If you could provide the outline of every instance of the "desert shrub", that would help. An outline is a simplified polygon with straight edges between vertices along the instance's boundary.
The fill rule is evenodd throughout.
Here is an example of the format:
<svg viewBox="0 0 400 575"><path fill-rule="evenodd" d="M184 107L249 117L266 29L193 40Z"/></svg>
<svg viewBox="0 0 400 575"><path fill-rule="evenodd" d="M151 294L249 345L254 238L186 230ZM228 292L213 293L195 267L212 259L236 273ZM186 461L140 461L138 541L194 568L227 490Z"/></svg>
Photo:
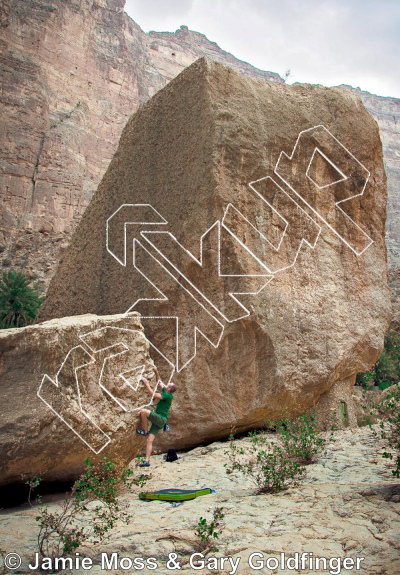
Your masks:
<svg viewBox="0 0 400 575"><path fill-rule="evenodd" d="M264 430L260 432L255 432L250 435L250 445L246 449L242 446L236 444L232 435L227 453L229 457L229 463L225 466L228 474L238 471L248 477L256 484L258 493L262 493L277 492L297 485L303 477L305 471L303 466L299 462L294 460L282 445L272 442L267 432Z"/></svg>
<svg viewBox="0 0 400 575"><path fill-rule="evenodd" d="M392 461L394 467L391 471L395 477L400 477L400 359L400 334L392 326L387 333L385 337L385 348L380 358L373 368L373 372L375 383L377 383L381 390L385 390L383 399L377 403L372 400L365 399L363 407L365 414L374 422L379 419L379 434L385 441L383 457Z"/></svg>
<svg viewBox="0 0 400 575"><path fill-rule="evenodd" d="M43 299L36 290L30 286L30 281L23 273L19 272L10 271L3 274L0 284L0 327L5 328L20 327L32 323L38 312Z"/></svg>
<svg viewBox="0 0 400 575"><path fill-rule="evenodd" d="M392 473L396 477L400 477L400 384L396 384L387 390L384 398L371 410L371 414L376 413L380 419L379 427L380 435L385 441L383 457L392 461L393 465Z"/></svg>
<svg viewBox="0 0 400 575"><path fill-rule="evenodd" d="M400 363L399 359L400 339L400 334L392 324L385 336L384 349L380 357L373 367L370 371L362 374L357 374L356 380L356 384L366 388L376 385L382 390L400 381Z"/></svg>
<svg viewBox="0 0 400 575"><path fill-rule="evenodd" d="M364 388L368 388L374 385L374 376L373 374L370 370L369 372L359 373L357 374L356 379L356 385L360 386Z"/></svg>
<svg viewBox="0 0 400 575"><path fill-rule="evenodd" d="M39 551L42 557L56 558L70 555L83 545L89 547L103 541L119 520L128 522L129 516L121 507L118 497L118 487L126 483L133 472L129 469L123 467L122 463L111 461L105 457L96 464L92 464L90 460L86 460L86 469L75 483L59 509L51 509L43 504L39 497L39 515L35 518L39 525L39 531L37 540ZM39 478L37 477L27 482L32 490L39 485Z"/></svg>
<svg viewBox="0 0 400 575"><path fill-rule="evenodd" d="M270 422L266 422L267 429L275 432L274 441L267 430L250 433L250 445L246 448L236 444L231 434L229 448L225 453L229 456L229 463L225 466L228 474L238 471L251 479L256 485L259 493L266 492L278 492L297 485L305 476L305 465L316 462L319 456L325 452L328 440L322 437L320 432L317 428L315 413L304 413L298 417L285 416ZM332 431L330 440L332 440Z"/></svg>
<svg viewBox="0 0 400 575"><path fill-rule="evenodd" d="M305 465L313 463L317 461L319 456L323 454L326 450L327 440L323 438L317 427L315 414L315 410L313 413L307 413L295 418L286 417L280 420L275 421L274 426L281 439L285 451L289 454L290 458L300 463Z"/></svg>
<svg viewBox="0 0 400 575"><path fill-rule="evenodd" d="M197 539L196 550L200 552L217 552L220 550L216 546L216 540L222 535L224 514L223 511L223 507L216 507L213 511L213 516L210 522L205 518L201 517L200 518L196 527L195 534Z"/></svg>

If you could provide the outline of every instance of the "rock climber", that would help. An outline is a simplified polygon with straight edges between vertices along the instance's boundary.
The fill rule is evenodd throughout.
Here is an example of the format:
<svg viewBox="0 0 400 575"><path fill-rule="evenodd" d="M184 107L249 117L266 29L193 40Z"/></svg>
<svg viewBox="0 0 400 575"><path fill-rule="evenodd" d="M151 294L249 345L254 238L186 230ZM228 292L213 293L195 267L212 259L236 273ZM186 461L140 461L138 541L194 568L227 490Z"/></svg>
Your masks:
<svg viewBox="0 0 400 575"><path fill-rule="evenodd" d="M173 394L176 390L176 385L171 382L165 386L160 377L156 366L152 366L157 380L157 387L160 387L161 393L155 392L154 395L147 379L142 376L141 380L146 387L149 394L154 398L159 400L156 407L155 412L144 408L140 412L143 428L137 428L135 433L147 437L146 448L146 458L145 462L140 464L140 467L150 467L150 457L152 452L154 439L159 431L165 427L169 416L169 412L173 398ZM149 431L149 421L152 423Z"/></svg>

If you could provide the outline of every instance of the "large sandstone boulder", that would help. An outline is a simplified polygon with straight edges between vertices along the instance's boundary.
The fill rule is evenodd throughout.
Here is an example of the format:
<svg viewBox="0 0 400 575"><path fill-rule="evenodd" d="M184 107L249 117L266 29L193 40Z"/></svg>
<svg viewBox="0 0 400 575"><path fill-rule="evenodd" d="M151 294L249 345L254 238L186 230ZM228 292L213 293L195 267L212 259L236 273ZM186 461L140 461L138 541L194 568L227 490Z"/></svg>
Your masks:
<svg viewBox="0 0 400 575"><path fill-rule="evenodd" d="M0 331L0 485L22 481L37 475L48 481L75 479L83 469L85 460L88 456L93 461L104 456L129 461L138 454L144 440L134 433L138 422L138 407L150 404L151 398L139 380L143 371L149 378L154 389L155 383L149 352L149 344L145 337L137 313L128 317L114 316L98 318L94 314L45 322L39 325ZM167 379L171 373L166 363L153 351L152 355L158 362Z"/></svg>
<svg viewBox="0 0 400 575"><path fill-rule="evenodd" d="M367 370L379 357L390 316L384 235L386 211L386 183L378 126L356 95L345 89L305 85L288 86L250 79L222 65L202 59L193 64L150 100L129 121L122 134L119 147L60 264L42 309L41 320L82 313L121 314L132 309L140 311L147 338L178 370L174 376L178 389L174 403L171 433L161 438L161 446L186 447L256 426L287 408L299 412L313 406L336 382L354 382L355 373Z"/></svg>

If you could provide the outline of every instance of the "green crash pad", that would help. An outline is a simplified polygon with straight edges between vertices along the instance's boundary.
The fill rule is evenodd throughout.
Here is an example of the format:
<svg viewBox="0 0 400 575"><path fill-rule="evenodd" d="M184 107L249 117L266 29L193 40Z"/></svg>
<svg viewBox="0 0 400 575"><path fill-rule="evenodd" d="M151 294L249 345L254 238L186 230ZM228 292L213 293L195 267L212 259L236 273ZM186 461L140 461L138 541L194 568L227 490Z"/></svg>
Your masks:
<svg viewBox="0 0 400 575"><path fill-rule="evenodd" d="M171 489L166 489L154 492L141 492L139 495L140 499L145 500L152 500L175 501L181 501L190 500L200 496L216 492L209 488L198 490L193 490Z"/></svg>

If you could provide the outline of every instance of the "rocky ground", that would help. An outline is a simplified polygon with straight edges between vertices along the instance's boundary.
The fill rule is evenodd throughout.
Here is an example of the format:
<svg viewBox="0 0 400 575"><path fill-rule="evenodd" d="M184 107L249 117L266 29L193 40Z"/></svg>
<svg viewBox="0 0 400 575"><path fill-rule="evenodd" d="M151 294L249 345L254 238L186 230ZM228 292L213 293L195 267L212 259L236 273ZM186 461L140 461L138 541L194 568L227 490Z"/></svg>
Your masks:
<svg viewBox="0 0 400 575"><path fill-rule="evenodd" d="M126 489L121 496L123 502L127 504L132 516L131 524L118 526L107 544L103 544L99 552L118 552L121 557L155 557L159 567L154 571L143 569L142 573L169 573L166 564L169 553L176 552L181 556L181 574L195 573L188 563L189 556L196 550L195 528L201 516L210 520L214 507L223 506L225 514L225 526L216 556L230 556L241 559L236 574L257 572L249 567L248 559L252 552L261 552L266 557L279 557L282 552L288 557L304 551L312 552L316 556L329 558L340 557L364 558L359 570L342 569L341 573L361 573L365 575L397 575L400 571L400 530L399 526L400 504L400 484L394 480L387 462L381 456L382 445L368 428L338 432L325 457L308 468L306 481L298 487L280 494L256 495L253 484L239 475L226 475L224 465L227 461L226 450L227 444L219 442L183 453L181 459L173 463L165 463L159 454L152 459L151 476L145 490L154 490L170 487L191 489L212 487L217 493L179 504L160 502L143 502L138 499L139 487ZM38 510L21 507L1 512L0 537L2 549L9 553L15 551L24 556L23 568L35 551L35 538L38 528L35 518ZM268 569L264 568L258 571L263 574L316 573L328 573L330 569L324 570ZM227 563L223 570L200 569L199 573L230 573L233 569ZM103 573L100 565L94 565L89 573ZM239 441L244 447L249 440L245 438ZM53 501L48 504L53 508L59 503ZM109 573L123 573L120 568ZM340 573L334 567L330 573Z"/></svg>

